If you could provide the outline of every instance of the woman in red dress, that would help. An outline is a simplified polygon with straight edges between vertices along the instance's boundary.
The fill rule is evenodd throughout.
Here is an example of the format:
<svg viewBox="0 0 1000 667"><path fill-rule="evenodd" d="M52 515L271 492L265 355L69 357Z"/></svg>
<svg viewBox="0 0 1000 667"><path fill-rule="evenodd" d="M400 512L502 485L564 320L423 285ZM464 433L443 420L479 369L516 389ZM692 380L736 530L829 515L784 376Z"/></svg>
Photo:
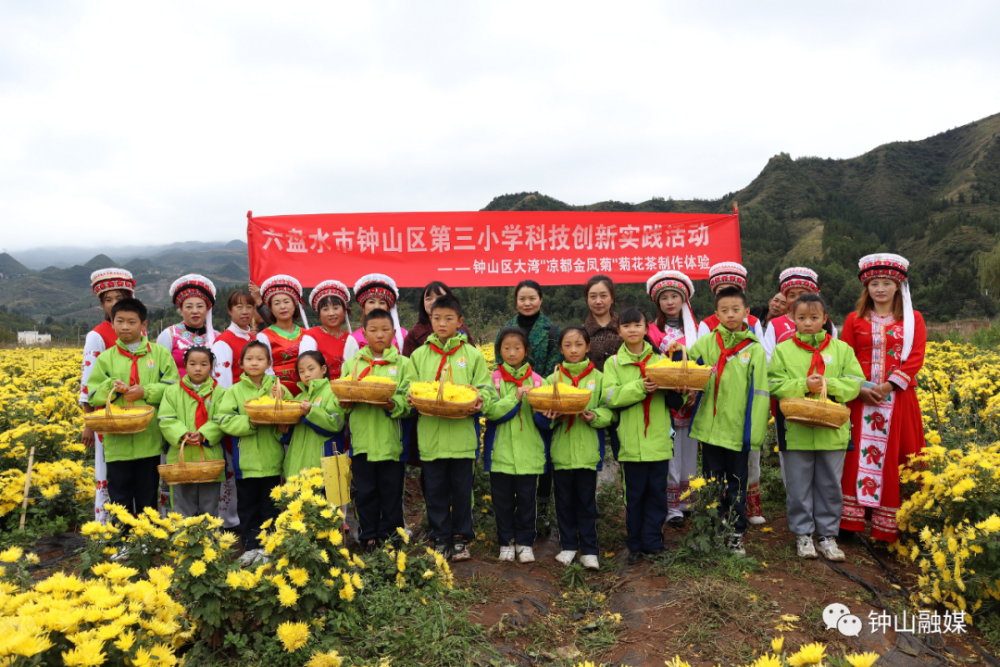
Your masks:
<svg viewBox="0 0 1000 667"><path fill-rule="evenodd" d="M847 316L841 338L853 348L869 382L851 405L851 417L853 450L847 452L842 476L843 506L841 525L843 531L863 532L870 517L872 537L893 543L898 538L897 513L901 503L899 465L908 465L910 456L919 453L925 445L922 419L916 392L916 378L923 364L926 342L926 330L922 316L913 310L907 277L908 261L901 256L890 254L876 254L861 258L859 276L865 287L855 310Z"/></svg>
<svg viewBox="0 0 1000 667"><path fill-rule="evenodd" d="M257 340L267 346L271 355L272 365L270 370L293 395L297 395L302 392L298 385L299 378L296 366L301 344L305 330L308 326L302 298L302 288L300 282L291 276L280 274L269 278L261 284L262 299L276 319L276 323L266 328L257 335ZM294 321L296 316L301 317L303 327L299 327Z"/></svg>
<svg viewBox="0 0 1000 667"><path fill-rule="evenodd" d="M312 309L320 315L320 326L314 327L305 332L300 347L300 352L319 351L325 359L331 380L339 379L342 375L342 366L344 361L354 356L359 350L358 342L352 335L351 325L348 316L350 312L350 298L347 286L337 280L326 280L318 284L311 292L310 303Z"/></svg>

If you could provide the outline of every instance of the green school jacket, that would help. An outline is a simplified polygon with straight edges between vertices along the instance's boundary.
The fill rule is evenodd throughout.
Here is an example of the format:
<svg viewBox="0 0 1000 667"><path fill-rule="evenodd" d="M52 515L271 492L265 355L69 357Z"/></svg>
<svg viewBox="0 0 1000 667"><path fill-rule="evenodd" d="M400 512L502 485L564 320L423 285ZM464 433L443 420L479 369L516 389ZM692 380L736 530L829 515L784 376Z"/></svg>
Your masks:
<svg viewBox="0 0 1000 667"><path fill-rule="evenodd" d="M713 366L713 373L697 400L690 435L699 441L737 451L760 450L765 440L769 415L769 393L767 389L767 362L764 348L751 330L730 332L720 323L716 329L701 338L690 348L689 357L705 365ZM721 356L715 332L721 332L725 346L730 348L747 339L754 342L727 361L721 381L717 376L715 367ZM717 408L715 402L715 386L718 381L719 385Z"/></svg>
<svg viewBox="0 0 1000 667"><path fill-rule="evenodd" d="M776 399L804 397L807 393L806 381L813 356L812 352L800 348L790 339L779 344L774 350L768 370L770 392ZM856 398L866 378L852 348L843 341L833 340L823 352L828 390L828 398L844 404ZM786 421L785 450L846 450L850 437L850 419L839 429L816 428ZM818 348L828 334L795 334L796 338Z"/></svg>
<svg viewBox="0 0 1000 667"><path fill-rule="evenodd" d="M411 357L415 381L434 381L441 361L441 356L429 347L432 342L447 353L462 343L462 349L448 357L453 373L453 381L457 384L467 384L475 387L483 401L482 411L488 410L496 396L485 359L476 347L469 343L466 334L459 332L443 345L435 333L431 333L424 345L414 351ZM419 415L417 428L421 460L430 461L445 458L476 458L479 447L479 415L458 419L444 418Z"/></svg>
<svg viewBox="0 0 1000 667"><path fill-rule="evenodd" d="M233 384L223 395L215 416L223 433L234 436L232 456L235 475L237 479L278 476L282 474L282 463L284 456L284 448L279 440L282 435L274 425L253 426L245 412L244 403L251 399L269 396L277 377L265 374L259 389L250 377L244 374L237 383ZM285 401L293 399L287 387L283 387Z"/></svg>
<svg viewBox="0 0 1000 667"><path fill-rule="evenodd" d="M618 420L617 414L603 402L604 391L607 381L602 373L595 368L584 378L580 380L580 386L592 391L588 409L596 414L595 419L588 424L577 415L571 427L568 420L561 422L551 421L552 439L549 455L555 470L580 469L600 470L603 463L606 445L607 429L613 426ZM556 379L565 385L572 385L572 381L559 370L561 366L575 377L584 371L590 362L585 360L577 363L564 362L556 367L554 373L545 380L545 385L552 385Z"/></svg>
<svg viewBox="0 0 1000 667"><path fill-rule="evenodd" d="M199 397L212 396L205 402L209 420L199 429L195 429L197 402L181 389L181 383L193 392L194 388L186 374L179 384L170 386L164 393L158 413L161 432L170 445L166 460L169 465L179 461L180 442L185 433L196 430L205 437L207 442L201 447L185 446L185 462L197 462L202 460L199 449L204 451L204 461L224 459L224 454L221 442L224 435L215 419L221 398L225 392L224 388L218 385L214 387L211 379L203 383L197 391ZM216 481L225 481L224 470Z"/></svg>
<svg viewBox="0 0 1000 667"><path fill-rule="evenodd" d="M487 420L483 446L484 469L489 472L523 475L540 475L545 471L546 459L546 444L536 424L536 413L539 421L547 421L532 410L526 396L520 401L516 400L516 384L499 379L500 387L498 397L483 413ZM521 380L530 366L526 364L516 370L504 362L502 366L515 378ZM524 386L533 387L534 381L530 378ZM496 382L492 385L496 392ZM536 380L541 384L541 377Z"/></svg>
<svg viewBox="0 0 1000 667"><path fill-rule="evenodd" d="M348 411L350 415L349 426L351 437L351 455L365 454L369 462L394 461L408 461L410 454L409 447L412 410L406 401L407 389L414 378L413 368L410 359L403 356L392 346L383 351L381 360L389 364L372 366L373 354L369 346L365 346L352 359L358 362L357 373L361 374L365 368L372 367L369 375L394 379L397 389L391 400L395 406L391 412L372 404L356 403ZM352 361L350 374L356 370Z"/></svg>
<svg viewBox="0 0 1000 667"><path fill-rule="evenodd" d="M648 429L645 423L643 402L647 395L638 362L648 357L647 365L654 363L661 358L648 343L644 343L643 351L640 356L633 355L623 343L616 354L605 361L604 376L605 406L618 412L619 423L617 431L620 443L619 462L653 462L671 459L673 454L670 413L666 403L666 391L657 389L650 404Z"/></svg>
<svg viewBox="0 0 1000 667"><path fill-rule="evenodd" d="M310 411L282 437L281 441L288 444L284 459L283 473L286 478L299 474L303 470L321 467L321 458L331 456L339 449L335 441L335 436L344 430L345 414L332 392L329 378L312 379L308 384L301 382L297 383L302 392L295 397L295 401L309 401L312 405Z"/></svg>
<svg viewBox="0 0 1000 667"><path fill-rule="evenodd" d="M139 385L144 388L144 397L134 404L159 406L165 390L180 380L176 365L169 351L159 345L150 342L144 335L135 353L138 358ZM129 351L119 340L115 346L100 354L88 381L89 403L96 408L103 408L116 379L129 384L132 361L117 350ZM161 434L157 416L155 412L148 428L140 433L128 435L108 434L103 436L105 461L112 462L141 459L161 455ZM125 406L122 395L114 394L111 399L114 405Z"/></svg>

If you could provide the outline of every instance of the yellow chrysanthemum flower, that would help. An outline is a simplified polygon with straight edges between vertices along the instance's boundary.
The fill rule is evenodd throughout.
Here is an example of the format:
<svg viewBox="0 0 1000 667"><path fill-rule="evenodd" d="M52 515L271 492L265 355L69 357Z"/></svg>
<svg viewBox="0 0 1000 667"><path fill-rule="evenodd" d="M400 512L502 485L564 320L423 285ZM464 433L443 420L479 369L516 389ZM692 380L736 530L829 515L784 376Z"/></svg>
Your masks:
<svg viewBox="0 0 1000 667"><path fill-rule="evenodd" d="M277 636L287 652L293 652L304 646L308 642L310 635L309 629L307 623L297 622L285 622L278 626L277 631Z"/></svg>
<svg viewBox="0 0 1000 667"><path fill-rule="evenodd" d="M800 647L798 652L788 658L789 665L793 667L800 667L807 665L820 664L823 660L825 656L825 645L817 642L813 642Z"/></svg>

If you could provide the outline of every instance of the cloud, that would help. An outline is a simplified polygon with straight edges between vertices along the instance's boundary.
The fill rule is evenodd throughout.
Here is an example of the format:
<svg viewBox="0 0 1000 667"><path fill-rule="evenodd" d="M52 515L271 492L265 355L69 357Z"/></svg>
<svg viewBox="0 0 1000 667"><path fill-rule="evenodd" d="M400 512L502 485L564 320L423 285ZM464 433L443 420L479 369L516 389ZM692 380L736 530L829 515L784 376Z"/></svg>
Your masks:
<svg viewBox="0 0 1000 667"><path fill-rule="evenodd" d="M1000 111L1000 89L990 85L1000 62L991 31L1000 18L1000 6L990 2L881 4L865 3L481 3L96 3L54 5L17 3L0 6L0 196L4 204L3 245L14 250L58 242L99 247L192 239L225 240L243 236L247 209L261 215L288 213L479 209L498 193L538 190L572 203L718 196L746 185L776 152L850 158L889 141L919 139Z"/></svg>

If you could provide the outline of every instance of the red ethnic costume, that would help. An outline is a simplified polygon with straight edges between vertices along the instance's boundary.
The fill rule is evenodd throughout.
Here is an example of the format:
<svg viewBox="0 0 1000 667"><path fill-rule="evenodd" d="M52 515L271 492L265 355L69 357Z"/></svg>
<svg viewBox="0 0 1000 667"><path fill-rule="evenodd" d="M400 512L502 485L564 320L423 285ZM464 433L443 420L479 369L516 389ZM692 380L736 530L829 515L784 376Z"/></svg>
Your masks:
<svg viewBox="0 0 1000 667"><path fill-rule="evenodd" d="M878 254L864 257L859 263L862 284L877 278L893 280L899 287L903 303L903 322L897 321L892 314L882 318L871 311L860 318L853 312L846 319L842 339L852 347L869 381L876 384L890 383L894 389L876 406L867 405L859 397L851 405L852 437L854 448L846 454L842 483L844 501L840 528L856 532L864 532L868 511L872 525L871 536L890 543L898 538L896 516L901 503L899 465L908 465L910 456L919 453L925 445L922 419L916 392L917 376L923 364L926 344L926 330L922 316L913 310L907 277L908 261L898 255Z"/></svg>
<svg viewBox="0 0 1000 667"><path fill-rule="evenodd" d="M323 300L331 298L340 302L344 310L344 324L346 331L342 330L336 335L329 332L322 324L305 331L299 348L300 352L319 351L323 356L329 371L330 380L341 379L343 362L352 357L359 349L357 340L353 337L350 322L348 318L350 307L350 296L347 286L337 280L327 280L318 284L312 291L310 297L310 306L319 314Z"/></svg>
<svg viewBox="0 0 1000 667"><path fill-rule="evenodd" d="M212 314L216 296L216 288L210 279L197 274L188 274L178 279L170 286L169 295L176 308L181 309L185 301L191 298L202 299L208 307L205 325L200 329L190 329L182 322L163 330L157 338L156 342L170 351L182 379L186 373L183 357L186 350L192 347L202 347L211 348L219 334L213 329Z"/></svg>
<svg viewBox="0 0 1000 667"><path fill-rule="evenodd" d="M110 321L106 318L90 332L86 336L83 354L79 400L80 405L89 405L88 398L87 384L98 356L104 351L114 348L118 337ZM107 291L118 290L128 297L133 297L136 284L132 274L127 270L116 268L109 268L92 272L91 279L93 292L100 299ZM103 441L101 435L94 433L95 461L95 519L103 524L107 522L108 514L103 505L109 500Z"/></svg>
<svg viewBox="0 0 1000 667"><path fill-rule="evenodd" d="M308 325L302 297L302 287L298 280L288 275L280 274L264 280L261 286L261 292L264 303L270 307L270 300L277 294L287 294L297 303L302 321L304 327L295 326L294 331L290 333L282 330L273 325L259 333L257 339L268 347L271 357L271 371L288 390L296 397L301 391L297 369L297 361L305 329Z"/></svg>
<svg viewBox="0 0 1000 667"><path fill-rule="evenodd" d="M677 292L683 299L679 321L666 318L662 329L654 322L650 324L648 333L656 351L665 355L671 344L676 343L690 347L697 338L697 327L689 301L694 293L694 284L686 274L676 271L659 271L646 282L646 290L659 314L659 299L664 291ZM690 436L690 431L693 409L687 406L683 406L679 409L670 409L672 426L674 431L674 444L673 457L669 463L667 490L668 513L667 520L683 518L683 512L691 509L690 502L680 498L689 489L690 481L697 471L698 441ZM681 358L680 352L675 352L673 356L676 360Z"/></svg>
<svg viewBox="0 0 1000 667"><path fill-rule="evenodd" d="M407 330L402 328L399 321L397 307L399 296L398 287L392 278L384 274L373 273L360 277L354 287L355 299L361 307L363 312L365 302L372 298L378 298L386 301L396 334L393 343L398 351L402 351L404 338L408 335ZM362 326L352 334L360 347L364 347L367 343Z"/></svg>

